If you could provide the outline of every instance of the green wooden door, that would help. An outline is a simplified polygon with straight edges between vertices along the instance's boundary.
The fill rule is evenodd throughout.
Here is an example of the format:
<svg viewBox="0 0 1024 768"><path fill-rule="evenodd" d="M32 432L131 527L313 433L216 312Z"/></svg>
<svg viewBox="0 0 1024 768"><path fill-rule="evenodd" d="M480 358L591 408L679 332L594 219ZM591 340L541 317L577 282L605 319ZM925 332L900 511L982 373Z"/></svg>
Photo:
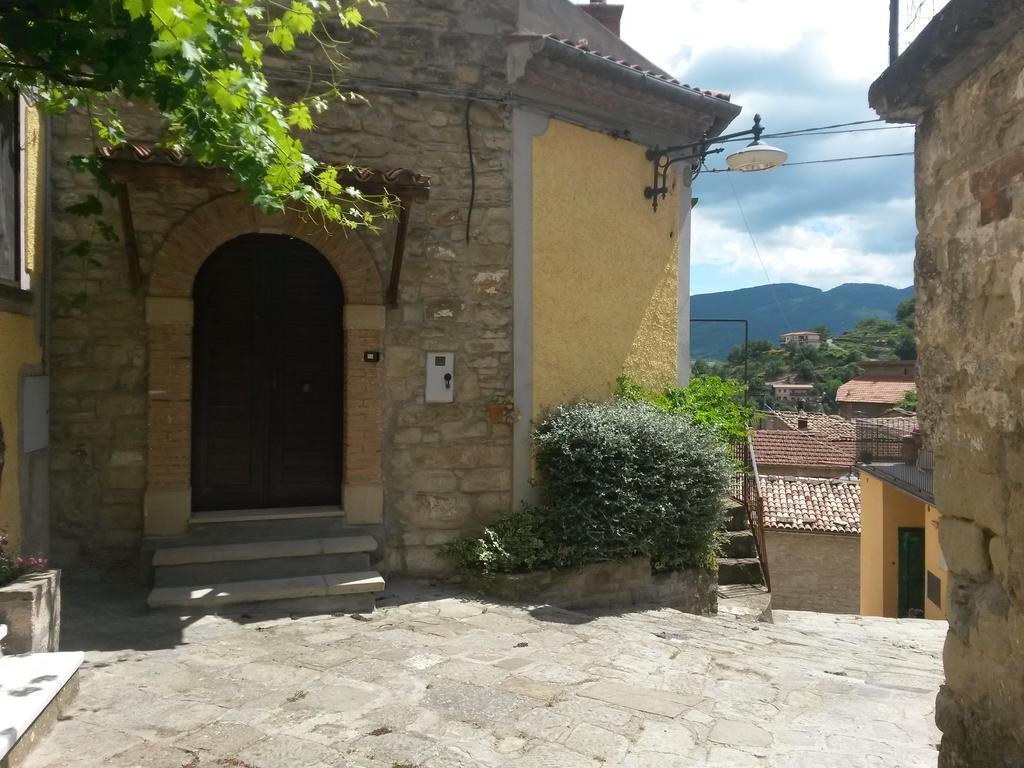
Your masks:
<svg viewBox="0 0 1024 768"><path fill-rule="evenodd" d="M923 617L925 590L925 545L924 528L898 528L899 541L898 552L898 617L903 618L911 616Z"/></svg>

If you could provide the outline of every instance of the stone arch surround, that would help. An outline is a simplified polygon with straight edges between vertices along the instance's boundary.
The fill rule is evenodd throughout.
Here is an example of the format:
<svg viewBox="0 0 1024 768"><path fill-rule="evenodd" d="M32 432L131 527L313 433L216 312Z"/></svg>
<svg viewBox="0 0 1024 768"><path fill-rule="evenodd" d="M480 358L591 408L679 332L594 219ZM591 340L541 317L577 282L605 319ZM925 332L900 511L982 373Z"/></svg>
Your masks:
<svg viewBox="0 0 1024 768"><path fill-rule="evenodd" d="M193 286L195 277L205 260L222 245L238 236L252 233L279 234L299 238L318 250L329 261L341 280L345 301L343 312L344 359L342 500L350 523L382 523L383 495L381 482L383 417L383 371L379 363L364 362L363 351L383 351L386 310L383 303L383 282L372 256L358 237L328 231L294 213L267 216L256 209L242 193L222 196L195 209L175 226L153 258L146 301L148 382L146 491L144 509L145 535L177 535L186 533L191 512L191 417Z"/></svg>

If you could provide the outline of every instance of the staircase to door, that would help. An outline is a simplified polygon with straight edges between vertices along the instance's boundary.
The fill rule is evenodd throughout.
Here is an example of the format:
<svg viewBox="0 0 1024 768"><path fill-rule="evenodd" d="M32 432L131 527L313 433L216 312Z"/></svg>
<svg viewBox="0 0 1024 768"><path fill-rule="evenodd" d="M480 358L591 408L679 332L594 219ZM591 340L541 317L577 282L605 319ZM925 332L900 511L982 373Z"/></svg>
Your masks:
<svg viewBox="0 0 1024 768"><path fill-rule="evenodd" d="M226 243L208 259L195 279L193 343L192 516L188 536L157 542L153 551L154 585L149 605L200 612L217 610L372 611L375 594L384 588L383 579L371 567L377 556L381 532L372 526L346 526L340 506L342 467L342 288L332 267L319 252L297 239L274 235L247 235Z"/></svg>

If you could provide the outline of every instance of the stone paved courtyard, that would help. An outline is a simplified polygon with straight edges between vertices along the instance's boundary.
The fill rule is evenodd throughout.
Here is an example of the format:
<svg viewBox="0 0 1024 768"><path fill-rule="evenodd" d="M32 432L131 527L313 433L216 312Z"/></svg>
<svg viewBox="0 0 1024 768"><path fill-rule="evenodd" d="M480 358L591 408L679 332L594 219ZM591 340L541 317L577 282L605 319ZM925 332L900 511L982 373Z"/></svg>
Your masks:
<svg viewBox="0 0 1024 768"><path fill-rule="evenodd" d="M262 620L209 617L193 621L144 612L142 592L77 588L66 592L63 648L87 650L79 695L63 719L28 758L26 768L111 766L117 768L458 768L465 766L683 768L689 766L817 768L935 766L938 733L933 724L933 702L940 680L944 624L781 612L775 625L692 616L665 609L596 616L547 608L529 610L466 599L438 587L404 582L390 587L379 611L366 617L330 616Z"/></svg>

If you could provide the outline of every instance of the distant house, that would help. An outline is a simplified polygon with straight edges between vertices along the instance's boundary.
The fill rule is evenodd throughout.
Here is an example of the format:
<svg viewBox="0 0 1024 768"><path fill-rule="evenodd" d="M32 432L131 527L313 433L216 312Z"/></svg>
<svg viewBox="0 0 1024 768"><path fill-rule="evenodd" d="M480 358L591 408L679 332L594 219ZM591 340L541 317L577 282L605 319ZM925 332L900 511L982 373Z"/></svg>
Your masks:
<svg viewBox="0 0 1024 768"><path fill-rule="evenodd" d="M800 429L821 437L831 442L844 442L853 444L856 437L855 427L850 421L840 416L819 413L791 412L783 412L771 410L760 422L765 428L786 429L795 430Z"/></svg>
<svg viewBox="0 0 1024 768"><path fill-rule="evenodd" d="M752 433L751 442L759 473L766 475L776 475L827 478L835 478L847 475L852 471L854 460L852 445L829 442L819 435L803 430L776 429L772 430L756 430Z"/></svg>
<svg viewBox="0 0 1024 768"><path fill-rule="evenodd" d="M786 402L793 402L806 401L810 399L814 396L814 384L795 383L783 381L778 381L767 384L772 388L772 394L775 400Z"/></svg>
<svg viewBox="0 0 1024 768"><path fill-rule="evenodd" d="M859 488L857 481L800 477L785 477L761 475L759 484L764 512L765 546L770 567L774 608L839 613L858 613L860 606L861 561L860 552L861 517Z"/></svg>
<svg viewBox="0 0 1024 768"><path fill-rule="evenodd" d="M938 532L939 511L934 504L932 454L916 429L916 419L896 419L864 419L857 422L862 528L861 553L861 613L866 615L944 619L947 568L939 547Z"/></svg>
<svg viewBox="0 0 1024 768"><path fill-rule="evenodd" d="M799 331L785 333L780 336L780 346L812 347L817 349L821 344L821 335L813 331Z"/></svg>
<svg viewBox="0 0 1024 768"><path fill-rule="evenodd" d="M894 376L914 380L916 373L916 360L865 360L859 364L864 370L863 376Z"/></svg>
<svg viewBox="0 0 1024 768"><path fill-rule="evenodd" d="M902 400L910 391L916 391L916 384L913 376L884 375L872 373L866 373L843 384L838 388L836 398L840 416L850 419L857 417L874 417L881 416Z"/></svg>

